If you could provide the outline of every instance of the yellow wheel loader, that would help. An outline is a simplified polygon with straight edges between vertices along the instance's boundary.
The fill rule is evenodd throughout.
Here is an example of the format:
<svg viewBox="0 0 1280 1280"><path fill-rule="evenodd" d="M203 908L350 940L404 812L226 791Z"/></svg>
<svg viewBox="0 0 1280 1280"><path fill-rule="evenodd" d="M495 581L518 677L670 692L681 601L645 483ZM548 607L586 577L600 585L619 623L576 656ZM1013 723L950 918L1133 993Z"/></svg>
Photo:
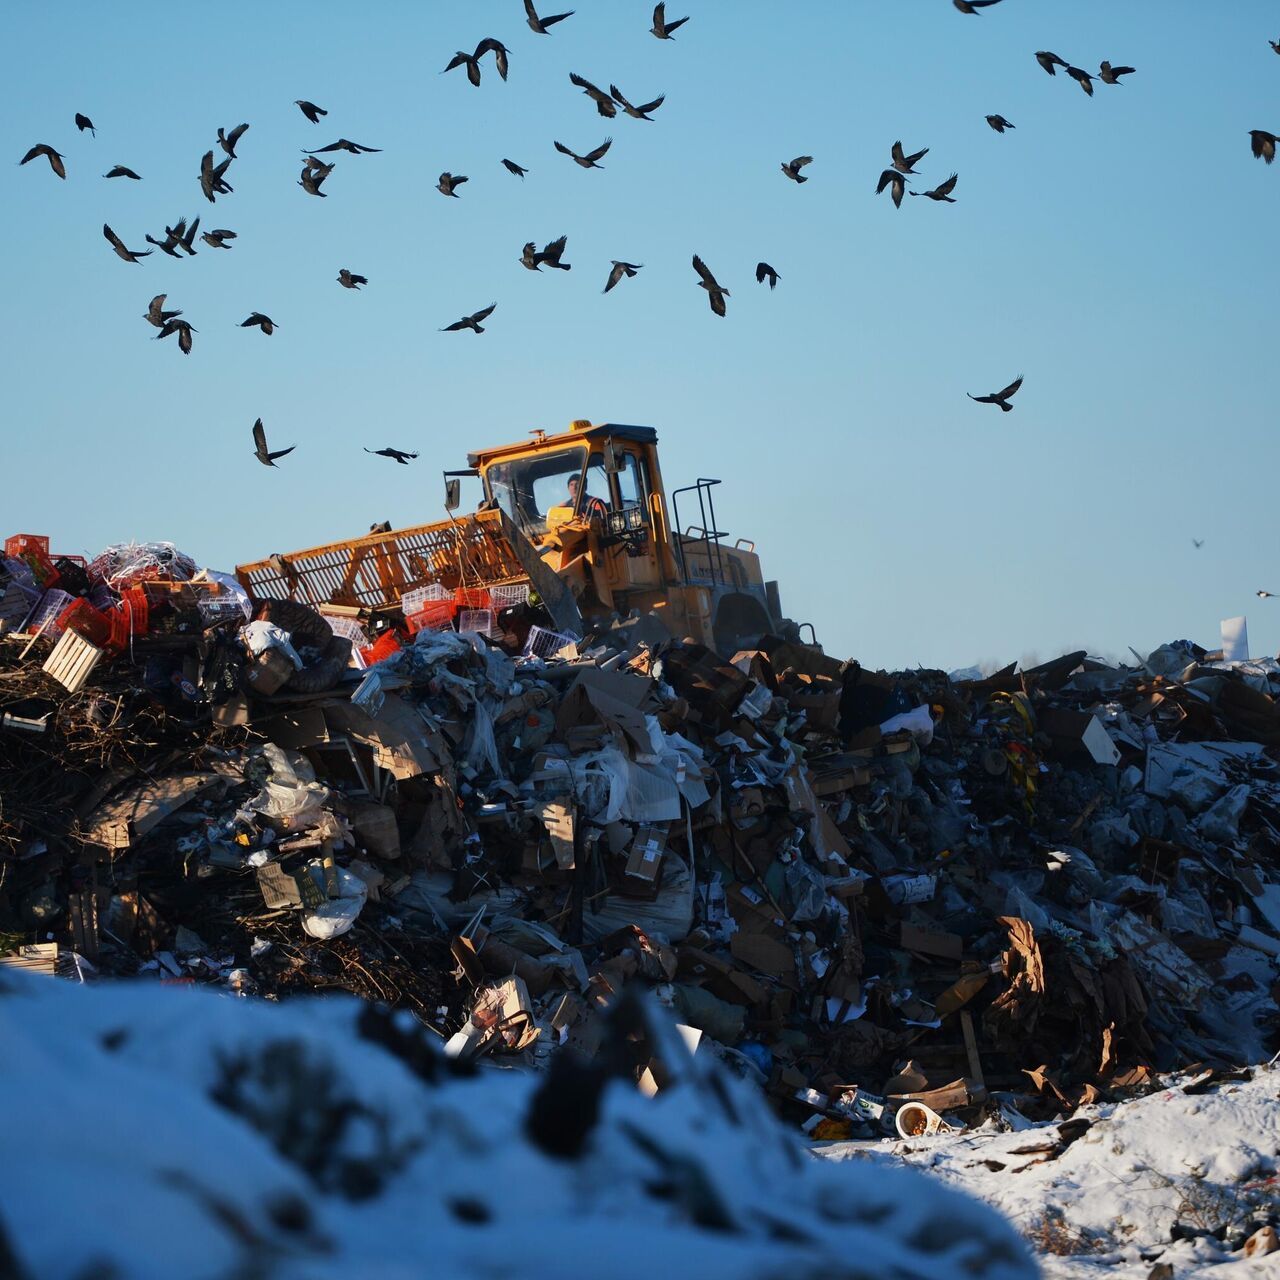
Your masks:
<svg viewBox="0 0 1280 1280"><path fill-rule="evenodd" d="M782 617L776 582L765 582L753 543L742 539L730 546L716 526L713 489L720 481L706 478L667 494L659 466L657 433L649 427L575 421L561 434L533 431L530 440L469 453L467 470L445 473L446 520L351 539L238 566L237 577L255 599L288 598L312 605L359 607L377 613L399 610L404 594L432 585L451 592L464 588L528 587L529 597L555 631L580 637L596 626L638 614L656 614L675 638L687 637L728 656L767 632L798 641L800 629ZM459 514L462 477L479 477L484 498L475 513Z"/></svg>

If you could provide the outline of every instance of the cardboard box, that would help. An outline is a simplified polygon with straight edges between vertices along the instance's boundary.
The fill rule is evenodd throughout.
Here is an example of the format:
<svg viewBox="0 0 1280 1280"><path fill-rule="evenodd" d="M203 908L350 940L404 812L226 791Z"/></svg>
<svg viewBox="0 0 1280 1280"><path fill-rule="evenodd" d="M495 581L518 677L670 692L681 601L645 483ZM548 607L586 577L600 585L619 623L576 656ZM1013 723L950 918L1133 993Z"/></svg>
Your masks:
<svg viewBox="0 0 1280 1280"><path fill-rule="evenodd" d="M623 672L604 671L594 667L584 667L570 686L556 713L556 729L567 742L576 731L603 726L622 735L637 752L646 753L653 750L645 719L645 711L652 697L652 683L646 678Z"/></svg>
<svg viewBox="0 0 1280 1280"><path fill-rule="evenodd" d="M629 878L652 884L657 882L666 848L667 832L665 827L643 824L638 829L632 844L624 874Z"/></svg>
<svg viewBox="0 0 1280 1280"><path fill-rule="evenodd" d="M761 1006L767 1003L770 992L763 984L723 958L685 943L677 947L678 965L677 976L682 979L693 979L718 998L735 1004L747 1006Z"/></svg>
<svg viewBox="0 0 1280 1280"><path fill-rule="evenodd" d="M780 939L785 934L785 920L759 889L747 884L735 883L727 886L725 892L727 909L741 932L766 933Z"/></svg>
<svg viewBox="0 0 1280 1280"><path fill-rule="evenodd" d="M825 767L815 764L811 782L813 793L820 798L840 794L853 788L868 785L871 780L870 769L848 763Z"/></svg>
<svg viewBox="0 0 1280 1280"><path fill-rule="evenodd" d="M472 1013L466 1025L446 1043L445 1052L451 1057L467 1060L489 1051L519 1052L533 1043L541 1032L533 1021L531 1000L525 982L514 976L477 991Z"/></svg>
<svg viewBox="0 0 1280 1280"><path fill-rule="evenodd" d="M834 731L838 722L842 690L840 685L825 682L806 685L790 685L782 689L782 695L793 710L804 713L809 727L824 731Z"/></svg>
<svg viewBox="0 0 1280 1280"><path fill-rule="evenodd" d="M261 725L265 736L280 746L296 750L306 750L339 742L343 738L369 748L374 763L401 781L440 772L442 758L446 753L438 733L413 706L393 693L387 693L377 714L371 714L352 702L327 701L321 706L290 707Z"/></svg>
<svg viewBox="0 0 1280 1280"><path fill-rule="evenodd" d="M246 681L254 693L260 696L271 696L284 686L294 673L296 669L291 659L276 649L267 649L248 664L246 671Z"/></svg>

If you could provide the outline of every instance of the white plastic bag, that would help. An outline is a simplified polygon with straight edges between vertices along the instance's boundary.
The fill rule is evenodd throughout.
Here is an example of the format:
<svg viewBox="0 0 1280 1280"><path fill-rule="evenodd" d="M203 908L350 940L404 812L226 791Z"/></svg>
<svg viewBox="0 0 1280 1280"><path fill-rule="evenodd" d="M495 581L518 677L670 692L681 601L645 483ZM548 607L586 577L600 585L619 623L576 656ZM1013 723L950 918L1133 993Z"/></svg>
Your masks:
<svg viewBox="0 0 1280 1280"><path fill-rule="evenodd" d="M358 917L368 897L368 887L364 880L344 868L335 868L338 884L339 897L323 903L313 911L304 914L302 921L304 930L309 936L323 940L331 939L342 935L349 931Z"/></svg>
<svg viewBox="0 0 1280 1280"><path fill-rule="evenodd" d="M305 664L294 648L288 634L275 624L262 620L248 623L241 631L242 639L252 655L256 657L269 650L275 650L284 653L299 671Z"/></svg>

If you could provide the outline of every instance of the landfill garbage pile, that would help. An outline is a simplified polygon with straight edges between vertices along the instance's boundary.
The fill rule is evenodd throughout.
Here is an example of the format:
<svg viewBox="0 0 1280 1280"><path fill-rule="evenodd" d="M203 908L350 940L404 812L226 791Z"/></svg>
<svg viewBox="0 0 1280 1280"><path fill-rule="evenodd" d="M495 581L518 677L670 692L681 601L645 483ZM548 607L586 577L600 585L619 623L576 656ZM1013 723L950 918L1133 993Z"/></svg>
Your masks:
<svg viewBox="0 0 1280 1280"><path fill-rule="evenodd" d="M0 969L0 1031L7 1089L20 1100L0 1128L0 1158L10 1173L0 1205L0 1274L15 1280L125 1275L134 1280L263 1276L289 1280L375 1276L649 1277L653 1275L922 1280L955 1275L981 1280L1032 1280L1037 1270L1018 1235L994 1210L915 1171L823 1165L771 1114L756 1089L686 1048L664 1013L630 997L610 1012L599 1062L589 1070L563 1054L546 1074L484 1070L450 1061L422 1023L346 997L276 1006L128 983L82 988ZM642 1044L666 1063L672 1086L652 1100L621 1080Z"/></svg>
<svg viewBox="0 0 1280 1280"><path fill-rule="evenodd" d="M139 976L269 997L336 988L413 1012L459 1061L491 1056L543 1069L562 1048L597 1054L607 1011L630 984L649 988L703 1053L765 1090L782 1117L820 1139L927 1133L980 1122L1012 1090L1026 1114L1045 1117L1152 1087L1155 1074L1195 1062L1233 1064L1265 1058L1275 1039L1280 877L1276 869L1280 663L1223 661L1186 641L1163 647L1132 668L1110 667L1078 652L1025 672L873 672L777 636L724 656L670 634L655 614L578 637L553 634L534 597L423 585L391 611L251 599L234 577L207 571L166 543L111 548L86 565L25 534L6 543L0 647L0 950L6 963L76 976ZM662 1062L637 1070L644 1091L662 1090Z"/></svg>

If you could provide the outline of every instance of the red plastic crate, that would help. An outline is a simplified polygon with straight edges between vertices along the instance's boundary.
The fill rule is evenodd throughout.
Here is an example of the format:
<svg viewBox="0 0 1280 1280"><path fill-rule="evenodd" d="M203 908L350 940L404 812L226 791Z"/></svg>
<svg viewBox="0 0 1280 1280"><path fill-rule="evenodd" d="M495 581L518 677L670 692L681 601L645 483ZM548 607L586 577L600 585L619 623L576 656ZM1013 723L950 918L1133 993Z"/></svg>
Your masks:
<svg viewBox="0 0 1280 1280"><path fill-rule="evenodd" d="M111 647L121 652L126 649L132 636L145 634L149 627L149 605L145 590L140 587L130 587L121 592L121 602L107 615L112 625Z"/></svg>
<svg viewBox="0 0 1280 1280"><path fill-rule="evenodd" d="M29 567L38 585L46 590L56 585L59 576L48 550L49 539L42 535L18 534L7 538L4 545L6 558L19 560Z"/></svg>
<svg viewBox="0 0 1280 1280"><path fill-rule="evenodd" d="M93 606L87 599L79 598L67 605L58 617L57 625L60 630L71 630L94 646L104 650L111 648L113 627L111 618Z"/></svg>
<svg viewBox="0 0 1280 1280"><path fill-rule="evenodd" d="M439 630L451 627L456 611L456 605L450 600L426 602L420 610L405 617L406 626L412 636L423 630Z"/></svg>
<svg viewBox="0 0 1280 1280"><path fill-rule="evenodd" d="M371 666L389 657L402 648L400 638L397 632L393 630L387 630L373 645L361 650L361 654L367 664Z"/></svg>
<svg viewBox="0 0 1280 1280"><path fill-rule="evenodd" d="M455 590L454 597L454 603L459 610L465 609L484 610L491 608L490 591L486 588L474 588L460 587Z"/></svg>
<svg viewBox="0 0 1280 1280"><path fill-rule="evenodd" d="M47 558L49 554L49 538L43 535L17 534L6 538L4 545L4 553L6 557L14 559L22 558L26 551L33 550Z"/></svg>

